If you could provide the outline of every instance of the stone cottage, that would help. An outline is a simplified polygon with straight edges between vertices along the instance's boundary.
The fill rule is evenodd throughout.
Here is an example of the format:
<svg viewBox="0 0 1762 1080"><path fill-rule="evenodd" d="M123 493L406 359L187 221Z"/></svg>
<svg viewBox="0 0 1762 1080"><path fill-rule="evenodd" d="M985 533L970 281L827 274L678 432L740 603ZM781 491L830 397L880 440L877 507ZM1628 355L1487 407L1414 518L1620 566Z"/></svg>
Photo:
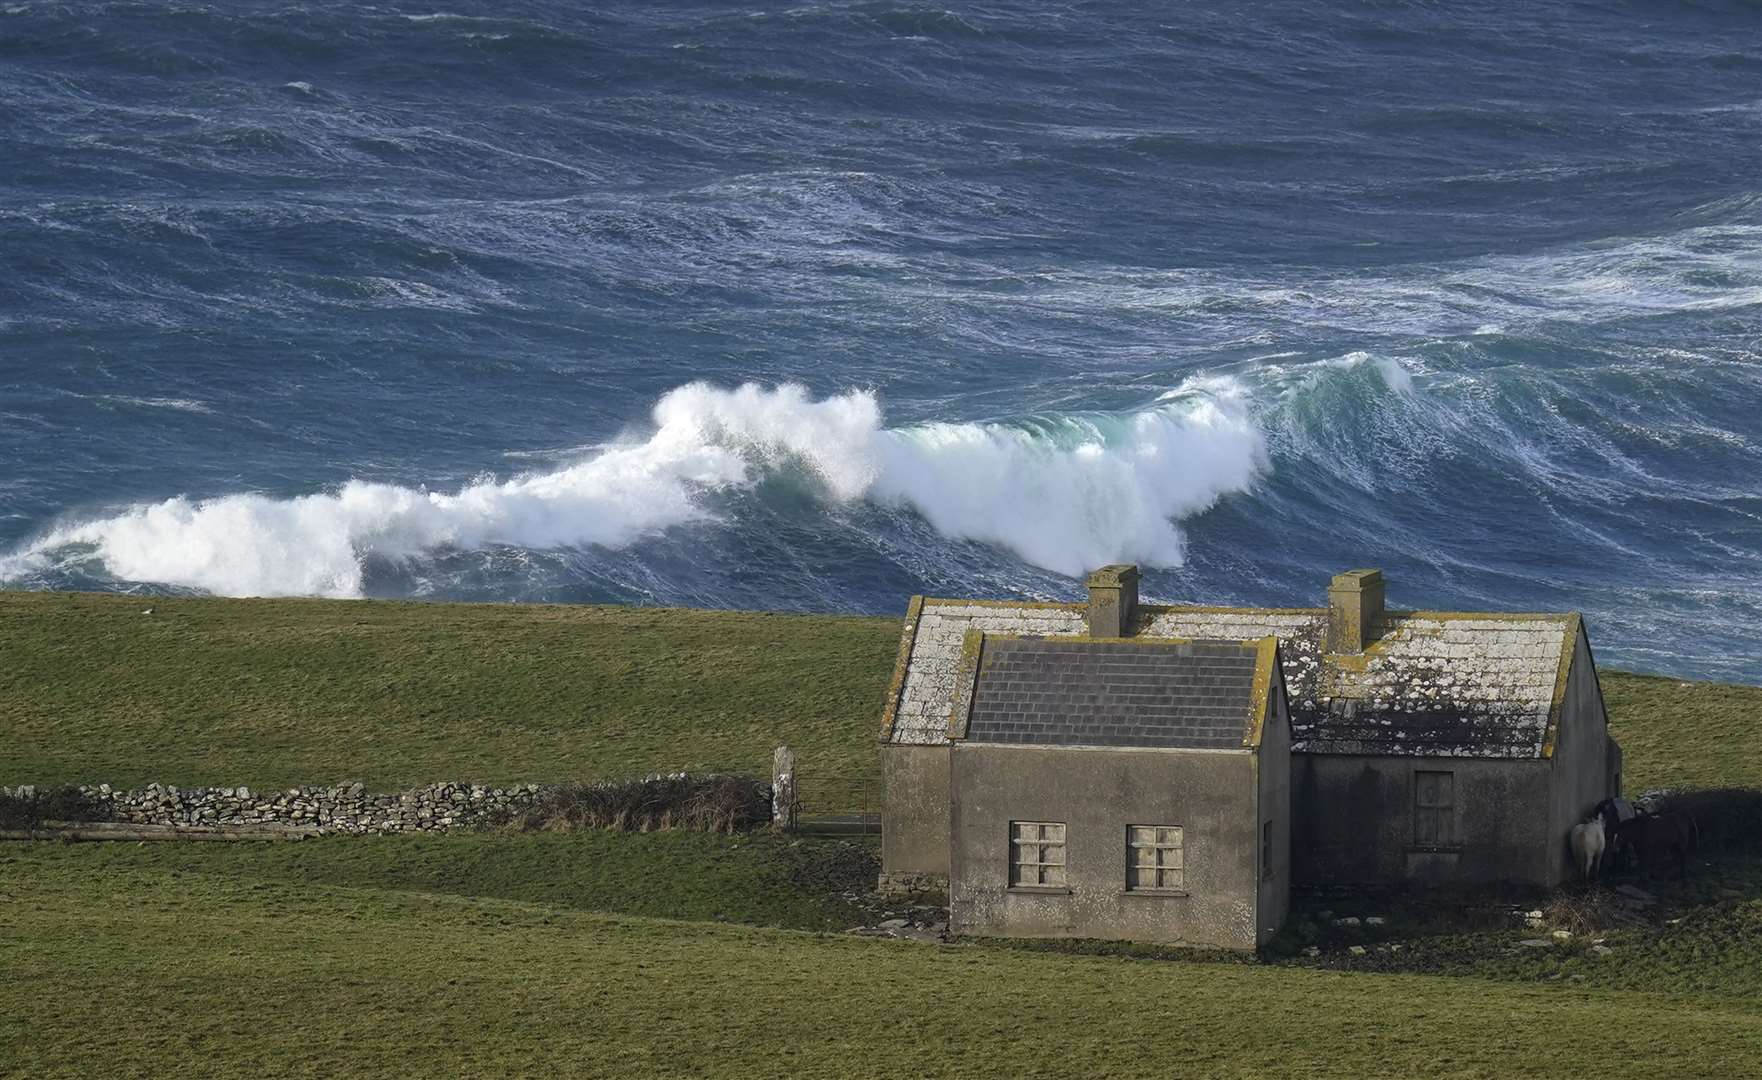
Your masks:
<svg viewBox="0 0 1762 1080"><path fill-rule="evenodd" d="M1289 718L1275 640L1201 643L1145 637L1030 638L968 629L963 640L950 717L949 874L950 927L957 933L1095 937L1187 942L1252 950L1278 930L1289 896Z"/></svg>
<svg viewBox="0 0 1762 1080"><path fill-rule="evenodd" d="M1204 782L1224 817L1235 784L1223 747L1094 741L1153 737L1150 728L1201 730L1172 720L1192 707L1176 677L1181 647L1210 653L1273 637L1282 687L1267 694L1288 703L1290 806L1272 821L1273 859L1282 860L1288 830L1289 884L1516 881L1550 886L1570 876L1567 831L1602 799L1620 792L1621 748L1611 739L1588 638L1577 614L1466 613L1386 610L1381 573L1350 570L1332 579L1327 607L1282 609L1140 605L1136 567L1114 565L1089 576L1087 604L912 599L882 723L883 886L943 883L974 906L950 918L974 932L1062 933L1077 936L1170 936L1130 921L1124 898L1073 921L1054 923L1042 905L987 906L981 902L1011 868L1004 840L1051 844L1043 835L1014 837L1011 822L1066 826L1066 877L1079 872L1074 820L1111 821L1106 813L1148 814L1144 791L1157 784L1193 793L1206 763L1220 775ZM1105 703L1118 675L1096 658L1133 642L1167 666L1150 723ZM974 729L989 692L1035 696L1043 710L1025 727L990 719ZM1006 689L985 663L1011 654L1043 673L1034 689ZM1268 744L1274 724L1263 726L1258 745L1231 748L1267 775L1286 751ZM1194 801L1156 806L1165 817L1131 824L1192 829ZM1081 792L1091 807L1051 818L1048 791ZM1057 676L1054 644L1073 645L1084 659ZM1097 764L1127 751L1160 763L1111 768ZM1284 901L1276 896L1251 921L1259 938ZM1251 858L1263 845L1243 835L1229 858ZM1199 882L1196 852L1183 850L1183 873ZM1059 696L1059 678L1073 678L1086 689ZM1099 861L1081 872L1107 876ZM985 716L1028 715L1006 709Z"/></svg>

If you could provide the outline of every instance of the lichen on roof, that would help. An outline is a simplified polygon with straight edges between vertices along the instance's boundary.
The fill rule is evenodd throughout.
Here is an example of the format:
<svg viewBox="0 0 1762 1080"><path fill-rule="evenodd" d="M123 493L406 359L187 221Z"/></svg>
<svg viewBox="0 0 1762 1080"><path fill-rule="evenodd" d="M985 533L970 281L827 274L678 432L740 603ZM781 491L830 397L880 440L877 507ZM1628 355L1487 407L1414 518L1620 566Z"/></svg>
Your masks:
<svg viewBox="0 0 1762 1080"><path fill-rule="evenodd" d="M1537 758L1547 755L1558 695L1578 627L1574 615L1514 613L1388 612L1371 623L1373 639L1360 656L1325 653L1328 610L1140 606L1133 630L1144 637L1239 642L1271 636L1277 637L1291 716L1294 751L1314 753ZM968 631L1082 639L1088 632L1083 604L1022 604L926 599L921 602L897 695L889 698L893 724L883 732L884 740L908 745L945 742L963 639Z"/></svg>

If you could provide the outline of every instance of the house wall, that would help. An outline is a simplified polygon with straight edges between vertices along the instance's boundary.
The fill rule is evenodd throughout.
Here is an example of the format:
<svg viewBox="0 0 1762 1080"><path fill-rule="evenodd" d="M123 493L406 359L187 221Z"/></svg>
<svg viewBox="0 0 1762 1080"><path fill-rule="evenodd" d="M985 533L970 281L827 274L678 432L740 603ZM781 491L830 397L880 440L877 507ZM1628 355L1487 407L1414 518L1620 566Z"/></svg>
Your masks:
<svg viewBox="0 0 1762 1080"><path fill-rule="evenodd" d="M1259 796L1254 754L1244 751L1050 748L961 744L952 751L950 926L952 932L977 935L1110 938L1253 949L1258 943ZM1009 888L1009 822L1022 820L1066 823L1068 891L1028 892ZM1128 825L1180 825L1184 830L1186 896L1126 892Z"/></svg>
<svg viewBox="0 0 1762 1080"><path fill-rule="evenodd" d="M894 891L919 888L939 888L946 884L949 873L950 830L950 747L946 745L881 745L880 758L883 794L881 889Z"/></svg>
<svg viewBox="0 0 1762 1080"><path fill-rule="evenodd" d="M1370 883L1408 880L1460 884L1506 880L1548 885L1558 880L1558 862L1550 833L1552 763L1546 760L1311 754L1292 754L1293 873L1297 884ZM1415 773L1421 769L1452 772L1457 845L1441 849L1422 848L1414 843Z"/></svg>
<svg viewBox="0 0 1762 1080"><path fill-rule="evenodd" d="M1620 759L1608 736L1605 711L1586 634L1581 628L1577 636L1551 762L1553 772L1550 811L1550 822L1555 860L1554 881L1568 880L1575 874L1568 839L1572 825L1584 820L1599 802L1616 793L1611 758Z"/></svg>
<svg viewBox="0 0 1762 1080"><path fill-rule="evenodd" d="M1291 799L1290 722L1285 696L1282 690L1269 695L1257 765L1258 795L1261 825L1272 823L1272 862L1270 876L1262 866L1258 898L1257 943L1262 945L1276 934L1287 917L1292 876L1291 857Z"/></svg>

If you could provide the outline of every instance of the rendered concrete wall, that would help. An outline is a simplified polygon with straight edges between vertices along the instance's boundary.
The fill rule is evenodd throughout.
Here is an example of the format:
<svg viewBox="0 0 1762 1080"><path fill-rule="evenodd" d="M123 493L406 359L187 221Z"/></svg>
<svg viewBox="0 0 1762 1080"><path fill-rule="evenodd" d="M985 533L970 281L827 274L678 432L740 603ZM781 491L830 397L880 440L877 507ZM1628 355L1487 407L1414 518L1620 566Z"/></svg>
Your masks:
<svg viewBox="0 0 1762 1080"><path fill-rule="evenodd" d="M883 796L881 884L885 887L911 887L945 883L949 874L950 829L950 746L946 745L882 745L880 751Z"/></svg>
<svg viewBox="0 0 1762 1080"><path fill-rule="evenodd" d="M1559 863L1551 834L1551 783L1554 768L1551 761L1392 756L1321 755L1292 754L1293 873L1297 884L1365 883L1411 881L1460 884L1500 881L1550 884L1558 880ZM1415 774L1422 769L1452 772L1457 844L1442 848L1419 846L1414 839Z"/></svg>
<svg viewBox="0 0 1762 1080"><path fill-rule="evenodd" d="M1568 841L1571 827L1584 819L1600 801L1616 793L1613 786L1612 745L1607 732L1605 711L1586 634L1581 629L1575 638L1574 653L1551 763L1553 771L1550 816L1555 858L1554 881L1568 880L1575 874Z"/></svg>
<svg viewBox="0 0 1762 1080"><path fill-rule="evenodd" d="M1290 721L1285 696L1281 691L1269 695L1257 767L1261 827L1272 824L1272 853L1271 874L1262 866L1258 903L1257 944L1264 944L1276 934L1287 916L1292 878L1291 855L1291 800Z"/></svg>
<svg viewBox="0 0 1762 1080"><path fill-rule="evenodd" d="M1247 751L1142 750L1021 747L961 744L952 752L950 930L977 935L1109 938L1252 949L1258 944L1259 797L1254 755ZM1126 891L1127 831L1129 825L1178 825L1184 827L1185 896ZM1009 886L1009 827L1011 821L1065 822L1068 889L1048 892L1013 889Z"/></svg>

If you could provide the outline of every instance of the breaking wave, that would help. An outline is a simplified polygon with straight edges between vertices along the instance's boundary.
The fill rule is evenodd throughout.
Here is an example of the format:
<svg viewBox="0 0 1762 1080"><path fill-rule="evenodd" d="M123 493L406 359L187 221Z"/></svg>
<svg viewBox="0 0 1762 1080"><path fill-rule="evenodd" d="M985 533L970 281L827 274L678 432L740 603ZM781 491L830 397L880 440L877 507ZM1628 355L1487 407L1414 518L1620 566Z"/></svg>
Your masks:
<svg viewBox="0 0 1762 1080"><path fill-rule="evenodd" d="M203 500L177 497L92 520L62 524L0 563L0 581L68 565L95 563L116 579L197 589L223 595L361 596L371 560L407 561L443 551L508 546L529 549L627 546L644 535L717 516L706 495L755 487L785 468L805 473L817 498L828 504L867 502L914 511L944 536L996 545L1040 567L1071 576L1111 560L1174 567L1185 555L1178 520L1206 510L1225 494L1248 489L1266 464L1265 444L1236 384L1227 379L1187 385L1148 410L1127 414L1066 414L1007 423L933 423L888 429L875 395L858 390L814 401L800 385L724 389L697 382L670 391L654 405L650 433L598 449L587 459L557 470L474 482L450 493L352 480L336 491L286 498L241 493Z"/></svg>

